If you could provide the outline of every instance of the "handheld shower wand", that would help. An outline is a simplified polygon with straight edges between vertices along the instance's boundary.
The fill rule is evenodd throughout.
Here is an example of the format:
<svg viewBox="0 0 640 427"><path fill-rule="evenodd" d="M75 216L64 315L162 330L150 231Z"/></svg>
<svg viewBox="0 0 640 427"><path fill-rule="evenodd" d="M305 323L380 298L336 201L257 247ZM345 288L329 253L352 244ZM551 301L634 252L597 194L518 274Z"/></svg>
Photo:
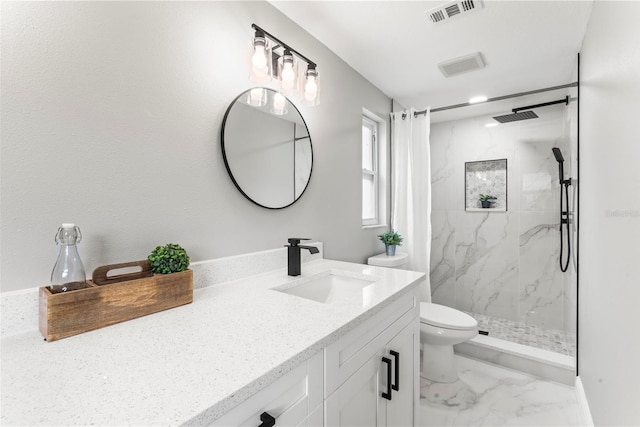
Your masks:
<svg viewBox="0 0 640 427"><path fill-rule="evenodd" d="M563 184L563 180L564 174L563 167L564 159L560 149L556 147L552 147L552 151L559 166L559 178L561 186Z"/></svg>
<svg viewBox="0 0 640 427"><path fill-rule="evenodd" d="M568 189L572 182L571 177L565 180L563 167L564 159L560 149L553 146L552 151L559 167L559 182L561 187L560 192L560 253L559 262L561 271L566 272L569 264L571 251L569 211L569 204ZM563 244L564 240L563 231L563 224L565 225L567 245L567 255L566 262L563 264ZM562 188L564 185L564 198L563 195ZM565 200L566 202L566 211L565 208Z"/></svg>

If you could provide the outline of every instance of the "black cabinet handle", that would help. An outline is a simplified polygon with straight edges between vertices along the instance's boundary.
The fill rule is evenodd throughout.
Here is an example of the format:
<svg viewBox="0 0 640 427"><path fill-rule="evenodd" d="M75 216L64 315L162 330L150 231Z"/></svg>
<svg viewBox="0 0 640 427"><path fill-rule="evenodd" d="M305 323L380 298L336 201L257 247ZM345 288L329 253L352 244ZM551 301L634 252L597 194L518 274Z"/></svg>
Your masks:
<svg viewBox="0 0 640 427"><path fill-rule="evenodd" d="M399 353L391 349L390 353L393 357L394 355L395 363L395 384L392 385L392 389L396 391L399 391L399 384L400 366L400 357Z"/></svg>
<svg viewBox="0 0 640 427"><path fill-rule="evenodd" d="M275 424L276 419L272 416L266 412L263 412L260 416L260 420L263 422L257 427L273 427Z"/></svg>
<svg viewBox="0 0 640 427"><path fill-rule="evenodd" d="M386 357L382 357L382 361L387 364L387 393L383 392L381 396L386 399L388 400L392 400L392 363L391 359L390 359Z"/></svg>

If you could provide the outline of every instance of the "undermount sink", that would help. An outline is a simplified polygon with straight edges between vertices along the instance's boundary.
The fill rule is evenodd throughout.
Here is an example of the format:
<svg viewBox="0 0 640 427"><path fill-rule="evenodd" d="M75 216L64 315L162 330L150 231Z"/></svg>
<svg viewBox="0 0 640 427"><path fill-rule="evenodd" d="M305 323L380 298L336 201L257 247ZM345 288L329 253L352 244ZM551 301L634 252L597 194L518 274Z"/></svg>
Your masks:
<svg viewBox="0 0 640 427"><path fill-rule="evenodd" d="M372 285L378 280L373 276L338 270L329 270L312 276L307 278L303 278L272 289L281 292L326 304L330 304L337 301L348 300L352 300L361 301L363 305L367 305L367 301L371 299Z"/></svg>

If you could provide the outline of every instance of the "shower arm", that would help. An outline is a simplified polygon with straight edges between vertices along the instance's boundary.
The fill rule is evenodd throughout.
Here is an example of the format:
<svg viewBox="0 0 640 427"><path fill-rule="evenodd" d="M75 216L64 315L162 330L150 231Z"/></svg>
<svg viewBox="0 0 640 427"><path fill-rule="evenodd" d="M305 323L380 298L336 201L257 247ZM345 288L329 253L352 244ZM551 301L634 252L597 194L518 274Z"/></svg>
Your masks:
<svg viewBox="0 0 640 427"><path fill-rule="evenodd" d="M529 106L516 108L512 109L513 114L514 113L518 113L520 111L529 110L537 108L564 103L566 105L570 104L569 103L569 96L564 97L566 98L560 100L543 103Z"/></svg>

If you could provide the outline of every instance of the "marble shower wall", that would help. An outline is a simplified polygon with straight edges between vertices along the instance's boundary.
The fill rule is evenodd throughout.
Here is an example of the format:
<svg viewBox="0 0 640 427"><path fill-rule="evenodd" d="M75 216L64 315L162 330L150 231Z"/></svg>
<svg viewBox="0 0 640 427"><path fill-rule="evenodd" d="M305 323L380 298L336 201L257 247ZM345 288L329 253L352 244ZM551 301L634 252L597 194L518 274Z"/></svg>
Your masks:
<svg viewBox="0 0 640 427"><path fill-rule="evenodd" d="M493 119L484 116L456 121L431 124L432 216L431 284L433 301L465 311L508 319L560 330L571 326L564 320L570 306L570 297L558 265L559 247L559 199L558 166L550 148L558 146L565 153L569 152L572 120L564 105L536 110L540 118L511 123L489 128L484 125ZM508 166L507 181L508 212L488 211L464 211L465 162L505 158Z"/></svg>

